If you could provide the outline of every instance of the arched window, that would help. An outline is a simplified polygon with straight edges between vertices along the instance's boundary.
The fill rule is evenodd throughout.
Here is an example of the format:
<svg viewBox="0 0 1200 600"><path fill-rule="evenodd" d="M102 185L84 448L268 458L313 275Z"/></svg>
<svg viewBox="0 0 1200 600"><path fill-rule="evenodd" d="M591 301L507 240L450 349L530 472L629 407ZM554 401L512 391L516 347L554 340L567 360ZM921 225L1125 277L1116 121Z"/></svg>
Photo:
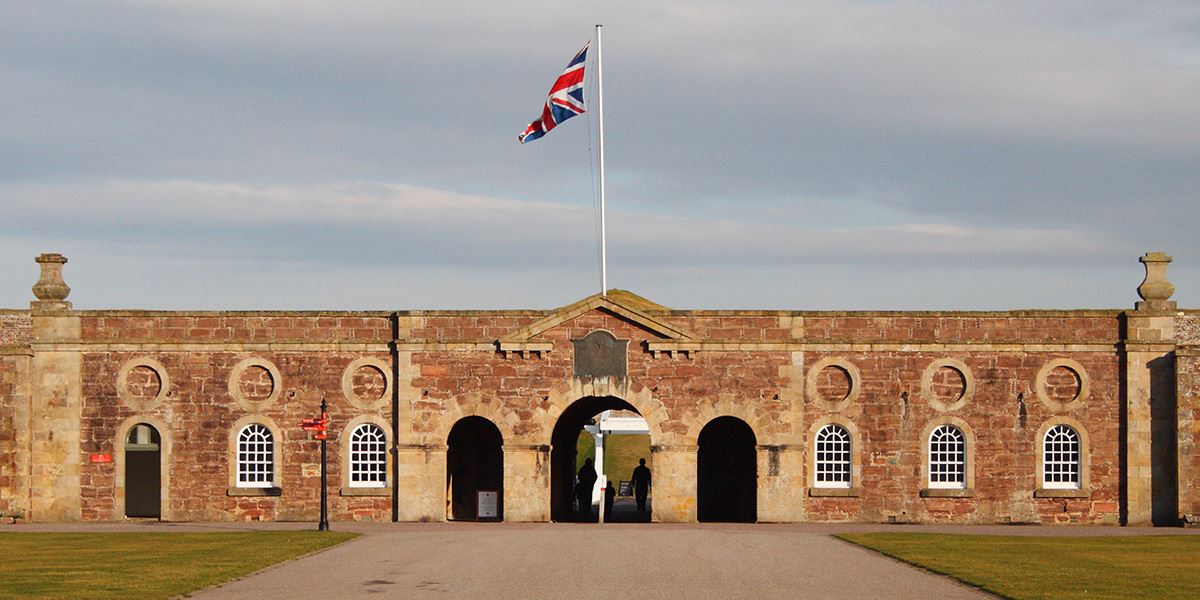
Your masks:
<svg viewBox="0 0 1200 600"><path fill-rule="evenodd" d="M814 486L825 488L851 488L851 435L842 425L830 424L822 428L815 436Z"/></svg>
<svg viewBox="0 0 1200 600"><path fill-rule="evenodd" d="M251 423L243 428L238 435L237 450L237 486L251 488L268 488L274 486L274 445L272 432L266 426L258 423Z"/></svg>
<svg viewBox="0 0 1200 600"><path fill-rule="evenodd" d="M385 433L381 427L372 423L365 423L355 428L351 434L350 445L349 469L350 473L349 487L385 487L387 480L387 446Z"/></svg>
<svg viewBox="0 0 1200 600"><path fill-rule="evenodd" d="M1080 487L1080 437L1074 429L1064 424L1059 424L1050 428L1043 439L1043 487L1049 489L1076 489Z"/></svg>
<svg viewBox="0 0 1200 600"><path fill-rule="evenodd" d="M934 429L929 439L928 464L929 488L948 489L966 488L966 447L963 432L955 426L946 424Z"/></svg>

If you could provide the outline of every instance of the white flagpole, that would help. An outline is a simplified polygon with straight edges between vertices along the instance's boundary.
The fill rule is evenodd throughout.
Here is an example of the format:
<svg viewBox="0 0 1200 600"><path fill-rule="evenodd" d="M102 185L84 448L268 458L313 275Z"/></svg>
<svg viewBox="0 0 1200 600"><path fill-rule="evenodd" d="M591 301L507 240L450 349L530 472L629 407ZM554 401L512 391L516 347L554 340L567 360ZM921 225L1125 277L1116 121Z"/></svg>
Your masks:
<svg viewBox="0 0 1200 600"><path fill-rule="evenodd" d="M605 202L604 132L603 121L603 106L601 32L602 25L598 24L595 27L596 45L597 93L597 107L599 138L598 148L599 152L599 182L601 249L601 295L606 297L607 289L606 225Z"/></svg>

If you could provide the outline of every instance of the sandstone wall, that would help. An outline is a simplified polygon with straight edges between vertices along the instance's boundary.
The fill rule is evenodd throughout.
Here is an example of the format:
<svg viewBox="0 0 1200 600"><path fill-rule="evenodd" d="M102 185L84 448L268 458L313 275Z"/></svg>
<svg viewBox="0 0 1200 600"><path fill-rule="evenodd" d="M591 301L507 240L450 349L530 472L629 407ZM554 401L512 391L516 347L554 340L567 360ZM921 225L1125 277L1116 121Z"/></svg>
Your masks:
<svg viewBox="0 0 1200 600"><path fill-rule="evenodd" d="M526 339L532 351L500 351L496 340L553 315L550 311L355 313L173 313L126 311L80 311L82 366L81 485L82 519L103 520L123 518L122 438L135 423L146 422L161 430L166 457L164 518L171 520L316 519L318 446L295 423L314 414L324 393L335 425L330 445L331 515L336 519L401 520L443 520L445 516L445 454L448 432L459 419L475 414L493 420L504 437L506 464L505 513L512 519L548 519L546 454L557 419L575 400L588 395L615 395L631 403L650 423L656 470L656 519L686 521L695 519L695 446L701 429L716 416L734 415L752 426L759 446L759 519L788 521L1114 522L1117 517L1120 402L1117 314L1111 311L988 313L798 313L774 311L648 311L653 317L694 336L688 340L670 339L635 318L592 309ZM391 427L395 401L398 495L342 496L344 424L370 419ZM1036 498L1039 430L1056 418L1076 424L1088 438L1088 491L1080 497ZM973 434L972 489L959 497L921 497L927 426L943 416L960 419ZM280 495L246 495L230 486L230 433L249 418L273 423L281 451ZM852 425L859 469L853 496L808 496L813 425L832 420ZM591 381L573 377L573 341L599 328L629 341L626 381ZM1075 360L1091 388L1087 400L1068 409L1046 405L1034 388L1041 370L1055 358ZM948 359L958 362L974 389L960 406L935 406L925 397L921 381L932 363ZM386 400L365 409L342 392L345 379L367 396L380 386L348 372L367 358L393 382ZM858 379L838 382L818 372L816 387L806 385L815 364L852 364ZM279 380L262 368L243 369L235 385L241 402L229 388L237 366L250 358L272 366ZM113 455L113 463L87 461L93 455ZM947 405L958 399L952 383L947 388ZM825 401L849 395L850 402Z"/></svg>

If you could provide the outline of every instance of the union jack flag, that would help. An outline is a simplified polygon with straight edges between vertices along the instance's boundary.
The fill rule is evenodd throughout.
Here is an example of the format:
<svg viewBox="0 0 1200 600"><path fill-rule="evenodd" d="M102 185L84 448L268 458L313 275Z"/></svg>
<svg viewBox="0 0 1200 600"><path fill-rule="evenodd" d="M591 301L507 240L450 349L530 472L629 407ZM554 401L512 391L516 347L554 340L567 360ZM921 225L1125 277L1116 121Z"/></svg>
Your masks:
<svg viewBox="0 0 1200 600"><path fill-rule="evenodd" d="M554 83L551 89L540 118L534 121L518 136L521 143L537 140L562 122L572 117L585 112L584 95L584 66L587 52L590 45L590 40L570 62Z"/></svg>

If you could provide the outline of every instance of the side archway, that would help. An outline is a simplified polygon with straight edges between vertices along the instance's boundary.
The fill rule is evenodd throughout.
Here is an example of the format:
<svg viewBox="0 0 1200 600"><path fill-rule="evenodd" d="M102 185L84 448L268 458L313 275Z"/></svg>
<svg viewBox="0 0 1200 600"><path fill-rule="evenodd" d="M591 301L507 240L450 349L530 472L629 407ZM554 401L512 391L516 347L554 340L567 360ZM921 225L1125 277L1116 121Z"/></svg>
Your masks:
<svg viewBox="0 0 1200 600"><path fill-rule="evenodd" d="M755 433L744 420L730 416L722 416L709 421L701 431L698 438L697 461L697 519L702 522L747 522L752 523L757 521L757 443Z"/></svg>
<svg viewBox="0 0 1200 600"><path fill-rule="evenodd" d="M504 473L503 438L499 429L491 420L477 416L468 416L457 421L451 429L447 438L446 480L447 518L451 520L503 520L503 485Z"/></svg>

